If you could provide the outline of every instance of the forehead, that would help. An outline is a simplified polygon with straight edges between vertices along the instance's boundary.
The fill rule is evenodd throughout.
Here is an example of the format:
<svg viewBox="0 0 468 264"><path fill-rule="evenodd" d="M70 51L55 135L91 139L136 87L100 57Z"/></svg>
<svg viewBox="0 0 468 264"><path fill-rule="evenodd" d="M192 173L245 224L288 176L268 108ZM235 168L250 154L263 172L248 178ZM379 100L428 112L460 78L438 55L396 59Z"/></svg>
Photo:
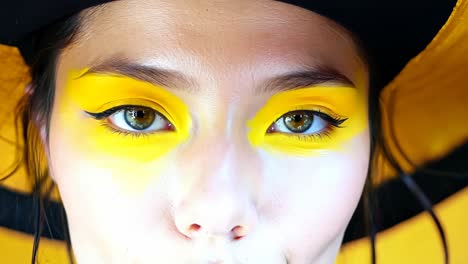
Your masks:
<svg viewBox="0 0 468 264"><path fill-rule="evenodd" d="M128 58L137 63L161 66L168 69L182 70L188 74L196 76L208 70L222 75L228 72L243 73L248 69L261 74L272 75L303 67L325 66L339 72L353 81L356 68L363 64L358 55L356 46L348 32L332 21L313 12L291 5L276 1L264 0L253 1L243 0L230 1L226 0L211 1L207 0L121 0L111 2L84 12L81 33L77 39L80 45L75 45L66 53L76 67L88 67L90 63L97 63L101 60L116 56Z"/></svg>

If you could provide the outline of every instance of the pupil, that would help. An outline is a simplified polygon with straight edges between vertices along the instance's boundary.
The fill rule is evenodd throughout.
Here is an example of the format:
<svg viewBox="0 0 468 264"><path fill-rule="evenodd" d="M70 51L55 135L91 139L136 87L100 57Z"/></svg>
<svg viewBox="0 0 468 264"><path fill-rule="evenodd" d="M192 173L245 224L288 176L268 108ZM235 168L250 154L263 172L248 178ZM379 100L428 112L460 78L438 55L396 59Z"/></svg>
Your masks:
<svg viewBox="0 0 468 264"><path fill-rule="evenodd" d="M313 119L313 114L312 114L307 111L294 111L284 116L283 120L285 125L291 132L300 133L304 132L311 127Z"/></svg>
<svg viewBox="0 0 468 264"><path fill-rule="evenodd" d="M138 110L140 111L136 111L136 116L135 114L136 118L143 118L145 113L144 112L143 110Z"/></svg>
<svg viewBox="0 0 468 264"><path fill-rule="evenodd" d="M295 122L299 122L303 119L303 115L301 114L298 114L294 115L294 120Z"/></svg>
<svg viewBox="0 0 468 264"><path fill-rule="evenodd" d="M125 120L128 125L134 129L139 130L143 130L151 126L153 123L155 119L156 115L154 110L148 108L136 107L132 107L125 110Z"/></svg>

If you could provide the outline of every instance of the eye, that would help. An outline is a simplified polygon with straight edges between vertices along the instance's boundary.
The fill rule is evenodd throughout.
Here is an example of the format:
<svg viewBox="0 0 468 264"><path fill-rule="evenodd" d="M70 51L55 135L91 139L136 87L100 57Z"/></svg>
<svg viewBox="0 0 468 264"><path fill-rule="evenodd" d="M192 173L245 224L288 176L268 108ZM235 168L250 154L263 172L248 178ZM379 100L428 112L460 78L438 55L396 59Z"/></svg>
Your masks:
<svg viewBox="0 0 468 264"><path fill-rule="evenodd" d="M330 124L334 126L339 126L346 119L337 120L323 113L314 111L306 110L300 110L296 111L292 111L287 113L282 116L276 121L271 125L267 132L270 133L279 132L284 133L307 134L318 134L322 132L328 128Z"/></svg>
<svg viewBox="0 0 468 264"><path fill-rule="evenodd" d="M149 107L139 106L121 106L112 108L101 113L95 113L97 114L88 113L93 116L98 120L107 118L111 126L115 129L127 132L149 132L160 131L173 130L173 126L163 115Z"/></svg>

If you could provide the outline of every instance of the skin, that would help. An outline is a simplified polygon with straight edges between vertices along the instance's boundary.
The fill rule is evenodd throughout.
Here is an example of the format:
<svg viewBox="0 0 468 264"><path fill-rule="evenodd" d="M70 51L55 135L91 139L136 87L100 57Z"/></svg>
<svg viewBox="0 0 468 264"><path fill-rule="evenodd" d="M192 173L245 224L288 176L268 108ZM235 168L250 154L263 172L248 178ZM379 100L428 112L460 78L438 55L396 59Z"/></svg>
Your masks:
<svg viewBox="0 0 468 264"><path fill-rule="evenodd" d="M370 144L367 111L367 68L349 34L330 20L298 7L274 1L141 1L123 0L106 4L100 8L85 11L85 21L74 43L63 52L58 60L55 97L47 143L47 150L51 174L59 189L68 217L73 249L77 263L333 263L340 247L344 232L361 196L368 169ZM114 133L104 124L118 129L111 119L97 120L87 115L123 104L136 104L154 108L174 124L175 129L137 136ZM292 134L266 132L280 116L298 107L348 118L340 128L335 128L322 138L315 136L305 143ZM274 85L274 89L260 89L268 80L291 72L323 68L332 69L351 82L333 80L288 90L282 85ZM173 82L150 83L98 66L110 61L180 72L187 78Z"/></svg>

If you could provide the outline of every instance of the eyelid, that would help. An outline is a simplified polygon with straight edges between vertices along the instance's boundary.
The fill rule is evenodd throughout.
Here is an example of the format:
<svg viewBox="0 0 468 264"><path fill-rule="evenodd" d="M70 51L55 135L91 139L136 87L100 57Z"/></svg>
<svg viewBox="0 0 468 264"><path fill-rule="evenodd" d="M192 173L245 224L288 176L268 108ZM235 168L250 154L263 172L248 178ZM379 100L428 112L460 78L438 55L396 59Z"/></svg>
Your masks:
<svg viewBox="0 0 468 264"><path fill-rule="evenodd" d="M280 118L290 112L297 111L310 111L319 116L329 120L326 121L333 121L328 119L332 118L331 119L340 121L345 122L348 118L342 115L336 113L327 107L315 104L311 104L313 105L302 105L293 107L292 110L289 111L283 114Z"/></svg>
<svg viewBox="0 0 468 264"><path fill-rule="evenodd" d="M248 126L250 130L248 136L250 143L254 146L258 146L264 143L265 139L265 133L273 122L289 111L302 110L311 110L323 112L335 119L341 119L350 117L354 117L357 112L359 116L364 116L365 112L361 109L365 102L359 90L351 87L343 87L315 86L292 90L278 93L269 98L263 107L257 112L253 118L248 121ZM350 127L351 131L361 130L365 126L365 122L359 121L363 118L359 118L358 121L347 122L347 127Z"/></svg>
<svg viewBox="0 0 468 264"><path fill-rule="evenodd" d="M336 118L346 116L350 116L354 111L357 104L357 99L359 96L357 89L350 87L340 87L316 86L292 90L278 93L272 96L258 112L252 120L260 121L262 120L265 122L272 118L275 119L279 118L288 111L299 110L304 110L306 106L310 106L312 110L319 108L331 116Z"/></svg>
<svg viewBox="0 0 468 264"><path fill-rule="evenodd" d="M97 112L93 112L85 111L86 113L91 115L97 119L103 119L108 117L113 114L119 110L123 110L127 107L146 107L151 109L161 115L165 118L172 124L177 127L177 124L175 124L175 119L172 114L162 106L154 102L144 99L134 98L132 99L128 99L120 100L109 102L99 107Z"/></svg>
<svg viewBox="0 0 468 264"><path fill-rule="evenodd" d="M295 110L289 111L288 112L284 114L273 122L268 129L267 133L271 126L272 126L282 119L287 115L292 112L298 111L302 111L309 112L314 116L314 121L316 116L326 122L328 127L332 126L338 128L343 128L342 124L348 120L348 118L337 115L335 113L325 112L320 109L320 108L316 110L311 109L311 107L300 107ZM301 134L299 133L292 132L290 133L284 133L287 134Z"/></svg>
<svg viewBox="0 0 468 264"><path fill-rule="evenodd" d="M102 74L92 74L83 76L77 79L84 70L73 70L69 72L65 92L65 96L73 101L81 110L85 110L89 112L101 112L112 107L123 104L140 105L152 108L164 115L173 124L178 127L181 137L188 138L192 125L192 121L189 108L186 104L180 97L163 87L147 83L143 81L125 77Z"/></svg>
<svg viewBox="0 0 468 264"><path fill-rule="evenodd" d="M105 110L101 112L94 112L96 113L85 111L86 113L92 115L95 119L100 120L107 118L112 115L119 112L124 110L128 108L137 107L142 107L150 109L158 113L159 115L159 112L152 108L140 105L121 105L113 107L112 107Z"/></svg>

